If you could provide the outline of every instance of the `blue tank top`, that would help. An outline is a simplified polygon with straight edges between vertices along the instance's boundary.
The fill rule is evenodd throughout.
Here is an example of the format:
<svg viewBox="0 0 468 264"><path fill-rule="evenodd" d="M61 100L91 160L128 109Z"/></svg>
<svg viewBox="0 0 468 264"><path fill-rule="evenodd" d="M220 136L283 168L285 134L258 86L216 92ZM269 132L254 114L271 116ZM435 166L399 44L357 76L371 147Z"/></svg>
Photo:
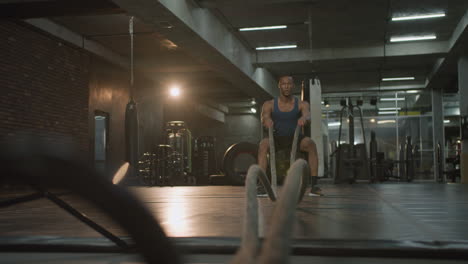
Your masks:
<svg viewBox="0 0 468 264"><path fill-rule="evenodd" d="M274 123L274 136L294 136L294 133L297 126L297 122L300 117L299 102L298 98L294 96L294 106L292 110L288 112L284 112L280 111L278 104L278 98L274 98L274 106L272 114L272 119Z"/></svg>

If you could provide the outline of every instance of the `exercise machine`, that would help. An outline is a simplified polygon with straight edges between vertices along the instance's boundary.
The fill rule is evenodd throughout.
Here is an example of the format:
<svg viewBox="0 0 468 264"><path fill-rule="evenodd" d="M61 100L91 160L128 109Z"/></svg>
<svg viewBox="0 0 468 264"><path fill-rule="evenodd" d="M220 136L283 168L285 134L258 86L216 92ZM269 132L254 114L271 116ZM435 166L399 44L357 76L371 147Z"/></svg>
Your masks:
<svg viewBox="0 0 468 264"><path fill-rule="evenodd" d="M342 99L340 103L342 107L340 114L340 121L338 142L338 146L336 150L332 155L336 155L336 165L334 183L342 183L346 182L350 183L354 183L358 180L371 180L370 175L369 164L366 146L366 140L362 114L362 110L360 107L363 103L363 101L358 99L356 105L353 105L351 98L346 99ZM363 141L363 143L355 144L355 135L354 131L355 127L355 109L358 110L361 126ZM342 143L343 116L346 116L348 121L348 143Z"/></svg>

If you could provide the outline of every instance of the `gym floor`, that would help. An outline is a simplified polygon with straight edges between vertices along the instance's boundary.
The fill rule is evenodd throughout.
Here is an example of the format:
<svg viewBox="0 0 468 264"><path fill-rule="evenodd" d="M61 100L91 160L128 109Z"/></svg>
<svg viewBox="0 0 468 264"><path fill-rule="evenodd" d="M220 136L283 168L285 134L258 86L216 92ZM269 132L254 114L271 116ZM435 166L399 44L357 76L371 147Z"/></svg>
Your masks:
<svg viewBox="0 0 468 264"><path fill-rule="evenodd" d="M321 185L325 196L319 197L307 197L298 205L294 237L299 239L382 240L439 241L459 241L468 239L468 186L459 184L409 183L384 183L386 184ZM244 210L244 188L235 186L201 186L197 187L130 187L131 191L139 197L155 215L169 237L240 237ZM38 200L0 209L0 237L3 241L27 237L44 237L97 238L101 236L46 199ZM115 234L121 236L127 235L107 217L84 201L67 193L59 193L60 197ZM275 204L267 198L259 198L260 212L260 236L269 228L270 218ZM19 191L10 191L2 192L0 200L26 194L25 190Z"/></svg>

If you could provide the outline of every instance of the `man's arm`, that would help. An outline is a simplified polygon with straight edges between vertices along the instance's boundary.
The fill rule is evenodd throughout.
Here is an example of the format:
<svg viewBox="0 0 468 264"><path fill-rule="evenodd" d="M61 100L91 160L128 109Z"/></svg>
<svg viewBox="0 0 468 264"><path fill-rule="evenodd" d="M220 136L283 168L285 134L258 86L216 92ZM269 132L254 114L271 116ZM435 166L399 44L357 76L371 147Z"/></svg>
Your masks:
<svg viewBox="0 0 468 264"><path fill-rule="evenodd" d="M308 102L306 101L301 101L300 104L300 110L302 114L301 118L299 118L298 123L299 126L303 126L310 122L310 107Z"/></svg>
<svg viewBox="0 0 468 264"><path fill-rule="evenodd" d="M261 117L261 121L264 126L268 128L273 126L273 122L271 117L272 109L272 100L265 102L262 107Z"/></svg>

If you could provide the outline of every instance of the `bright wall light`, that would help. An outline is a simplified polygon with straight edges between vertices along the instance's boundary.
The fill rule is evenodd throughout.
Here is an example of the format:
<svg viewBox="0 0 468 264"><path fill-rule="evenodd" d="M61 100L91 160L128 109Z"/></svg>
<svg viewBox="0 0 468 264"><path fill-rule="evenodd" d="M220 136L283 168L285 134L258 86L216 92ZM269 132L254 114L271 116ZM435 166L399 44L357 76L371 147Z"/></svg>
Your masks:
<svg viewBox="0 0 468 264"><path fill-rule="evenodd" d="M250 109L252 113L256 113L258 111L254 108L252 108Z"/></svg>
<svg viewBox="0 0 468 264"><path fill-rule="evenodd" d="M287 26L285 25L278 25L274 26L269 26L259 27L255 27L239 28L239 31L251 31L266 30L283 29L287 28Z"/></svg>
<svg viewBox="0 0 468 264"><path fill-rule="evenodd" d="M172 97L176 97L180 96L181 92L180 88L176 86L174 86L170 88L170 94Z"/></svg>
<svg viewBox="0 0 468 264"><path fill-rule="evenodd" d="M329 128L330 127L333 127L340 126L340 122L332 122L328 123Z"/></svg>
<svg viewBox="0 0 468 264"><path fill-rule="evenodd" d="M377 121L377 124L385 124L392 123L396 123L396 121L394 120L381 120Z"/></svg>
<svg viewBox="0 0 468 264"><path fill-rule="evenodd" d="M391 37L390 42L401 42L410 41L427 40L432 40L437 38L436 35L426 35L424 36L417 36L399 37Z"/></svg>
<svg viewBox="0 0 468 264"><path fill-rule="evenodd" d="M399 112L395 111L379 111L378 114L381 115L385 115L396 114Z"/></svg>
<svg viewBox="0 0 468 264"><path fill-rule="evenodd" d="M380 101L403 101L406 99L404 98L380 98Z"/></svg>
<svg viewBox="0 0 468 264"><path fill-rule="evenodd" d="M390 107L388 108L379 108L379 111L392 111L401 110L401 108L399 107Z"/></svg>
<svg viewBox="0 0 468 264"><path fill-rule="evenodd" d="M409 16L393 17L392 16L392 21L397 21L410 20L425 19L434 18L445 17L446 14L444 13L435 13L433 14L425 14Z"/></svg>
<svg viewBox="0 0 468 264"><path fill-rule="evenodd" d="M395 77L393 78L382 78L382 81L395 81L410 80L415 80L415 77Z"/></svg>
<svg viewBox="0 0 468 264"><path fill-rule="evenodd" d="M256 50L265 50L282 49L286 49L297 48L297 45L284 45L280 46L271 46L261 47L257 47Z"/></svg>

